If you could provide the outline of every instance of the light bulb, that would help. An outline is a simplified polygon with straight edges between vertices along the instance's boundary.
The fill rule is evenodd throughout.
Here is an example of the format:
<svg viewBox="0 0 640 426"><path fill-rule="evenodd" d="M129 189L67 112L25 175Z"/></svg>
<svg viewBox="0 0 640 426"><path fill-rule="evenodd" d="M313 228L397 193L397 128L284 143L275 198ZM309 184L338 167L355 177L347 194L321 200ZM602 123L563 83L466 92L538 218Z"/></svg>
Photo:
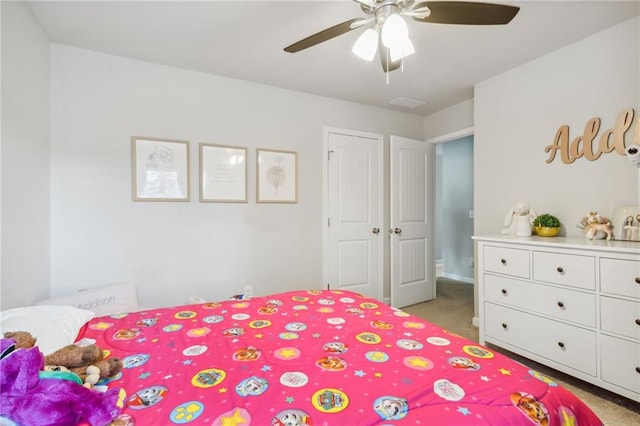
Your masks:
<svg viewBox="0 0 640 426"><path fill-rule="evenodd" d="M412 43L409 38L406 38L403 44L396 46L390 47L390 61L395 62L405 57L415 53L415 49Z"/></svg>
<svg viewBox="0 0 640 426"><path fill-rule="evenodd" d="M362 59L368 61L372 61L375 56L377 50L378 40L378 35L376 31L370 28L363 32L354 44L352 49L353 53Z"/></svg>
<svg viewBox="0 0 640 426"><path fill-rule="evenodd" d="M406 23L400 15L396 14L390 14L385 20L382 27L381 36L382 42L387 48L392 48L403 44L408 37L408 28Z"/></svg>

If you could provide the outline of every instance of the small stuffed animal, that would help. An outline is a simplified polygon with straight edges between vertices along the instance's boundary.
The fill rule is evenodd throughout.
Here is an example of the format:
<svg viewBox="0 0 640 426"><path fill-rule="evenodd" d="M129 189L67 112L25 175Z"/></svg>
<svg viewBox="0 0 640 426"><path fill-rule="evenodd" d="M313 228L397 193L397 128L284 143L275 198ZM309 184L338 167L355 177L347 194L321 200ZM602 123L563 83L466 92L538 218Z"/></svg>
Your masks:
<svg viewBox="0 0 640 426"><path fill-rule="evenodd" d="M501 234L506 235L528 236L531 235L531 226L534 220L537 215L534 209L527 203L523 201L515 202L507 213L504 222L504 227L501 231Z"/></svg>
<svg viewBox="0 0 640 426"><path fill-rule="evenodd" d="M83 376L76 373L63 366L45 365L43 371L50 373L51 376L56 377L64 378L68 380L72 380L79 384L81 384L87 388L92 388L100 379L100 370L94 365L86 367ZM46 373L45 376L49 376Z"/></svg>
<svg viewBox="0 0 640 426"><path fill-rule="evenodd" d="M100 379L112 377L119 373L123 367L123 362L118 358L113 358L103 359L103 351L94 344L85 346L73 345L69 345L54 352L45 357L45 364L50 365L66 367L72 372L77 374L84 384L94 385Z"/></svg>
<svg viewBox="0 0 640 426"><path fill-rule="evenodd" d="M19 331L15 332L5 332L4 335L5 338L14 340L16 349L21 348L29 348L35 346L37 339L28 332L24 331Z"/></svg>
<svg viewBox="0 0 640 426"><path fill-rule="evenodd" d="M82 346L72 344L64 347L50 354L45 356L45 365L57 365L64 366L70 369L78 367L85 367L103 359L103 353L101 349L94 344Z"/></svg>
<svg viewBox="0 0 640 426"><path fill-rule="evenodd" d="M609 218L602 216L595 211L591 211L589 214L582 218L578 226L583 229L586 229L587 226L593 224L602 224L610 222Z"/></svg>
<svg viewBox="0 0 640 426"><path fill-rule="evenodd" d="M606 240L610 240L613 232L613 226L608 218L600 215L596 211L591 211L587 216L583 217L578 226L578 227L582 228L585 234L586 238L590 240L603 238L606 237Z"/></svg>
<svg viewBox="0 0 640 426"><path fill-rule="evenodd" d="M84 383L88 383L95 384L98 380L112 377L120 373L124 365L122 361L118 358L108 358L91 364L86 366L71 368L70 370L78 375L82 379Z"/></svg>
<svg viewBox="0 0 640 426"><path fill-rule="evenodd" d="M600 232L606 236L606 240L610 240L612 236L613 231L613 227L610 222L605 223L592 223L588 225L585 229L586 238L590 240L596 239Z"/></svg>
<svg viewBox="0 0 640 426"><path fill-rule="evenodd" d="M83 387L75 380L43 376L44 357L37 347L15 349L15 341L8 339L0 339L0 348L2 355L0 362L0 386L2 390L2 397L0 401L0 415L19 424L36 426L67 425L74 425L84 421L93 426L101 426L118 423L120 414L123 408L125 395L124 391L116 388L110 389L103 393Z"/></svg>

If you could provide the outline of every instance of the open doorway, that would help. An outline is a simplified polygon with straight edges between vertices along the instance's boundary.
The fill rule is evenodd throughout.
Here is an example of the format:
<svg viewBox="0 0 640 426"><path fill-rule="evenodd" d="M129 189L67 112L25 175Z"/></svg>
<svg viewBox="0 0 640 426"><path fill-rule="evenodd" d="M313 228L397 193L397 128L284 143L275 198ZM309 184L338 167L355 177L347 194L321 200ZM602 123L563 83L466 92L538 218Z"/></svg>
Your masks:
<svg viewBox="0 0 640 426"><path fill-rule="evenodd" d="M435 224L434 241L434 252L436 276L449 279L473 284L474 268L474 258L472 237L473 233L473 136L471 128L462 134L458 133L442 137L439 141L435 141L435 172L434 217Z"/></svg>

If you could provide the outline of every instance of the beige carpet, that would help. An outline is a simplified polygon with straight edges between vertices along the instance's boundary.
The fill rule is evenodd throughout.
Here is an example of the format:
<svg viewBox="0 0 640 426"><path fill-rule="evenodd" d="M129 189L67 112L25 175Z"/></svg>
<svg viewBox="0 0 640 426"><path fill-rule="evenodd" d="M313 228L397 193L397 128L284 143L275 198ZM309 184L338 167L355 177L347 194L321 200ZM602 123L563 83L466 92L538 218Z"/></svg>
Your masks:
<svg viewBox="0 0 640 426"><path fill-rule="evenodd" d="M472 325L473 309L473 285L443 278L439 278L437 282L437 299L403 308L406 312L431 322L474 341L478 342L478 329ZM492 345L488 345L493 349L502 353L554 379L581 398L601 419L608 426L635 426L640 425L640 404L542 365Z"/></svg>

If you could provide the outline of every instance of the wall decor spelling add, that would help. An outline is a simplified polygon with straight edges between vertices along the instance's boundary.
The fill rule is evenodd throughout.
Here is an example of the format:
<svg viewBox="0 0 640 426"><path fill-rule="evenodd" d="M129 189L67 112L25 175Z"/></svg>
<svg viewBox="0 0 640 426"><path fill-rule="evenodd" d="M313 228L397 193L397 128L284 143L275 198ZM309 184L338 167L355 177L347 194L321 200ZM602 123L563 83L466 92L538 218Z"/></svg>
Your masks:
<svg viewBox="0 0 640 426"><path fill-rule="evenodd" d="M577 159L583 157L589 161L593 161L597 159L604 153L609 153L615 150L620 155L626 155L625 150L624 135L631 126L633 122L634 110L630 108L622 111L617 117L614 127L602 133L597 146L594 146L594 141L600 128L600 119L596 117L592 118L586 123L583 134L569 142L569 125L564 125L559 128L556 134L553 144L546 146L544 151L550 155L545 163L551 163L555 158L559 150L561 161L567 164L571 164ZM640 117L636 124L636 132L640 132Z"/></svg>

